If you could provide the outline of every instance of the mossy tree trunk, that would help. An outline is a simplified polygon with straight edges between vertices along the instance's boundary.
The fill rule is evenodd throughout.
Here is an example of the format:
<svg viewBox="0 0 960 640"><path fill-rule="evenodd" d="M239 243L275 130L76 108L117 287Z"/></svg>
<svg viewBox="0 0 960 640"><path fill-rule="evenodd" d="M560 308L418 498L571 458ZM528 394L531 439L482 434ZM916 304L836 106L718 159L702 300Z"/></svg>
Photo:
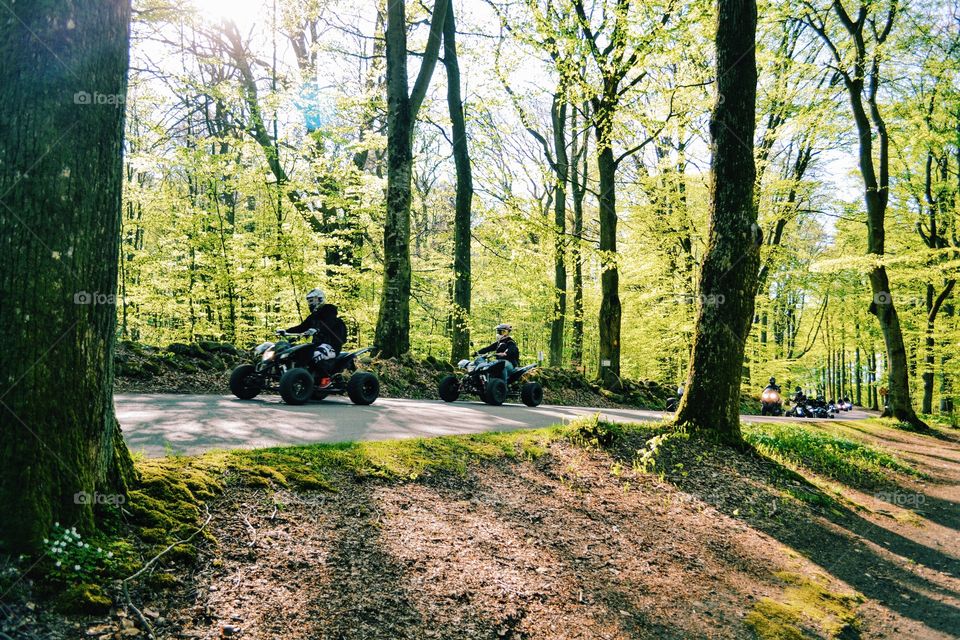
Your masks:
<svg viewBox="0 0 960 640"><path fill-rule="evenodd" d="M468 320L471 309L471 233L473 185L463 102L461 95L461 84L456 42L456 28L453 4L447 8L443 31L444 47L444 63L447 75L447 99L452 128L452 146L457 179L456 186L454 229L454 274L451 347L451 361L456 362L470 354L470 337Z"/></svg>
<svg viewBox="0 0 960 640"><path fill-rule="evenodd" d="M379 311L375 332L375 343L381 357L396 357L410 350L410 299L411 289L410 228L411 184L413 159L412 139L416 117L427 91L438 57L449 0L436 0L427 44L412 92L408 94L407 57L407 27L405 17L405 0L393 0L387 3L386 44L387 138L387 179L386 212L384 224L384 274Z"/></svg>
<svg viewBox="0 0 960 640"><path fill-rule="evenodd" d="M0 401L3 434L0 440L0 502L5 510L0 522L0 544L10 550L36 551L53 522L90 530L94 516L93 502L82 495L122 494L134 470L114 414L112 395L117 276L121 217L122 145L128 61L130 8L128 0L100 0L88 3L45 0L16 4L0 29L0 91L3 107L0 111L0 326L6 331L7 347Z"/></svg>
<svg viewBox="0 0 960 640"><path fill-rule="evenodd" d="M733 444L741 443L739 411L740 384L745 344L753 316L762 237L757 226L757 212L754 196L756 172L753 149L757 76L755 48L757 9L755 0L719 0L716 33L718 99L715 103L710 125L713 158L708 246L700 276L700 299L686 391L678 411L677 423L715 434L720 440Z"/></svg>

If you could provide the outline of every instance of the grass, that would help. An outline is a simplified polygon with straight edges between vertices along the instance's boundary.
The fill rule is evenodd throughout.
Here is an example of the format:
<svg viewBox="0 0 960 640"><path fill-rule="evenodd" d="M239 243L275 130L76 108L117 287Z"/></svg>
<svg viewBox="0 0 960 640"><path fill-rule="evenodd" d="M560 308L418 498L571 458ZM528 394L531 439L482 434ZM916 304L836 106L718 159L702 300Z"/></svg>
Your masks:
<svg viewBox="0 0 960 640"><path fill-rule="evenodd" d="M891 474L898 473L909 476L922 477L921 473L886 450L820 431L814 426L783 424L759 424L755 425L744 425L743 434L745 439L761 453L791 468L804 468L842 483L859 488L867 489L890 485L893 481Z"/></svg>

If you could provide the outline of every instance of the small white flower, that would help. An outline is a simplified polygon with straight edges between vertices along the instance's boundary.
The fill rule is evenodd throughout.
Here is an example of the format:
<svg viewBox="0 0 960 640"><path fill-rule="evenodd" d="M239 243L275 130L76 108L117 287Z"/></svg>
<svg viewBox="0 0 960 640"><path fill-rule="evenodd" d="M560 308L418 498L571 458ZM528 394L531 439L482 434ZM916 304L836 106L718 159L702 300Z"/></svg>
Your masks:
<svg viewBox="0 0 960 640"><path fill-rule="evenodd" d="M55 528L60 528L60 524L57 520L54 525Z"/></svg>
<svg viewBox="0 0 960 640"><path fill-rule="evenodd" d="M62 566L62 562L58 560L56 563L57 568Z"/></svg>
<svg viewBox="0 0 960 640"><path fill-rule="evenodd" d="M107 553L107 557L110 558L114 557L112 551L111 551Z"/></svg>
<svg viewBox="0 0 960 640"><path fill-rule="evenodd" d="M49 542L50 541L46 538L43 538L43 542L44 544L48 544Z"/></svg>
<svg viewBox="0 0 960 640"><path fill-rule="evenodd" d="M83 543L79 541L77 542L77 546L82 548L83 547Z"/></svg>
<svg viewBox="0 0 960 640"><path fill-rule="evenodd" d="M83 543L83 548L89 548L89 543Z"/></svg>
<svg viewBox="0 0 960 640"><path fill-rule="evenodd" d="M102 553L102 548L98 547L97 550L98 553Z"/></svg>
<svg viewBox="0 0 960 640"><path fill-rule="evenodd" d="M74 566L74 570L76 571L80 571L80 565L76 564Z"/></svg>

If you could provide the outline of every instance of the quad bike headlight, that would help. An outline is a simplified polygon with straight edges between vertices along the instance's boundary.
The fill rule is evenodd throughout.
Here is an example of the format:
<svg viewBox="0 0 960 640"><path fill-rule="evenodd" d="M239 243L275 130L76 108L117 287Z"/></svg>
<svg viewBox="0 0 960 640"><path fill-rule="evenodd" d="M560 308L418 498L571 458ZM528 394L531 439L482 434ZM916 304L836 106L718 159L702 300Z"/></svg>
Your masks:
<svg viewBox="0 0 960 640"><path fill-rule="evenodd" d="M254 350L254 355L261 355L276 344L272 342L264 342L256 347Z"/></svg>

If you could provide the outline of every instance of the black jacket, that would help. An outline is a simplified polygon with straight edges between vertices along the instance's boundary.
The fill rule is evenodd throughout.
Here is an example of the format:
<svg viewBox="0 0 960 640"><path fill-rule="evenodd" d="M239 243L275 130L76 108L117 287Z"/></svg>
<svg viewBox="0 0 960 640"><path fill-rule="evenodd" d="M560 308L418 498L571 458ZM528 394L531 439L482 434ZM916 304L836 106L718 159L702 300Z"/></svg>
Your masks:
<svg viewBox="0 0 960 640"><path fill-rule="evenodd" d="M506 336L496 341L490 345L477 351L478 355L491 352L496 353L506 353L505 357L497 357L509 361L515 367L519 367L519 349L515 341L510 336Z"/></svg>
<svg viewBox="0 0 960 640"><path fill-rule="evenodd" d="M327 344L334 348L338 353L342 350L343 345L346 340L346 327L342 319L338 318L338 311L336 306L329 304L324 304L311 314L301 323L285 330L289 333L301 333L311 328L316 329L317 333L313 335L313 345Z"/></svg>

